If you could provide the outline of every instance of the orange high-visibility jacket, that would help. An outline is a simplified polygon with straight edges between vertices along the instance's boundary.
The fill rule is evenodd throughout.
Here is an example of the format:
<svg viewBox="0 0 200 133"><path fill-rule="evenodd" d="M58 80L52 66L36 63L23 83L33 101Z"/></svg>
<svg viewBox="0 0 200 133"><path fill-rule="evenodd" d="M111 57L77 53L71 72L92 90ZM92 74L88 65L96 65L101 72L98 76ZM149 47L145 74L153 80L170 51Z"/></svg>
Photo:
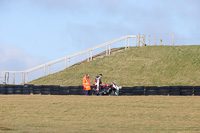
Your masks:
<svg viewBox="0 0 200 133"><path fill-rule="evenodd" d="M85 76L83 79L83 89L86 90L91 90L90 77L89 79Z"/></svg>

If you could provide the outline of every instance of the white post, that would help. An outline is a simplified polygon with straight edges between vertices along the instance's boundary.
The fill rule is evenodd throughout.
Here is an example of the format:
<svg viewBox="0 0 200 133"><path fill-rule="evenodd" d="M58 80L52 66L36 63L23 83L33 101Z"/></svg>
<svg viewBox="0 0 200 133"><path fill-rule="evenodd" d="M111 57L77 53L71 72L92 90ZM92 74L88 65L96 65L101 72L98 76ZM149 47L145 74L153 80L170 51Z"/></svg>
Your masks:
<svg viewBox="0 0 200 133"><path fill-rule="evenodd" d="M50 75L50 63L49 66L49 71L48 75Z"/></svg>
<svg viewBox="0 0 200 133"><path fill-rule="evenodd" d="M138 45L140 48L140 32L138 35Z"/></svg>
<svg viewBox="0 0 200 133"><path fill-rule="evenodd" d="M150 45L150 34L149 36L149 47Z"/></svg>
<svg viewBox="0 0 200 133"><path fill-rule="evenodd" d="M88 52L88 63L89 61L89 50Z"/></svg>
<svg viewBox="0 0 200 133"><path fill-rule="evenodd" d="M93 54L91 49L91 62L93 59L92 54Z"/></svg>
<svg viewBox="0 0 200 133"><path fill-rule="evenodd" d="M111 44L109 44L109 56L111 53Z"/></svg>
<svg viewBox="0 0 200 133"><path fill-rule="evenodd" d="M130 48L130 36L128 39L128 48Z"/></svg>
<svg viewBox="0 0 200 133"><path fill-rule="evenodd" d="M2 72L2 84L4 84L4 82L5 76L3 70Z"/></svg>
<svg viewBox="0 0 200 133"><path fill-rule="evenodd" d="M127 48L127 38L125 38L125 51Z"/></svg>
<svg viewBox="0 0 200 133"><path fill-rule="evenodd" d="M107 42L106 49L106 57L108 54L108 44Z"/></svg>
<svg viewBox="0 0 200 133"><path fill-rule="evenodd" d="M146 46L145 35L144 33L143 36L143 46Z"/></svg>
<svg viewBox="0 0 200 133"><path fill-rule="evenodd" d="M15 73L13 73L13 86L15 83Z"/></svg>
<svg viewBox="0 0 200 133"><path fill-rule="evenodd" d="M70 67L70 57L68 60L68 67Z"/></svg>
<svg viewBox="0 0 200 133"><path fill-rule="evenodd" d="M160 39L160 44L162 47L162 39Z"/></svg>
<svg viewBox="0 0 200 133"><path fill-rule="evenodd" d="M174 47L174 31L172 34L172 44Z"/></svg>
<svg viewBox="0 0 200 133"><path fill-rule="evenodd" d="M23 85L25 82L25 72L23 72Z"/></svg>
<svg viewBox="0 0 200 133"><path fill-rule="evenodd" d="M155 47L156 45L156 35L155 37Z"/></svg>
<svg viewBox="0 0 200 133"><path fill-rule="evenodd" d="M137 41L138 37L139 36L136 36L136 48L138 46L137 42L139 41Z"/></svg>
<svg viewBox="0 0 200 133"><path fill-rule="evenodd" d="M44 63L44 76L46 76L46 65Z"/></svg>
<svg viewBox="0 0 200 133"><path fill-rule="evenodd" d="M7 83L8 85L9 83L9 73L8 71Z"/></svg>
<svg viewBox="0 0 200 133"><path fill-rule="evenodd" d="M67 67L67 58L65 58L65 70Z"/></svg>
<svg viewBox="0 0 200 133"><path fill-rule="evenodd" d="M21 72L21 85L23 82L23 72Z"/></svg>
<svg viewBox="0 0 200 133"><path fill-rule="evenodd" d="M28 81L28 71L26 74L26 84Z"/></svg>

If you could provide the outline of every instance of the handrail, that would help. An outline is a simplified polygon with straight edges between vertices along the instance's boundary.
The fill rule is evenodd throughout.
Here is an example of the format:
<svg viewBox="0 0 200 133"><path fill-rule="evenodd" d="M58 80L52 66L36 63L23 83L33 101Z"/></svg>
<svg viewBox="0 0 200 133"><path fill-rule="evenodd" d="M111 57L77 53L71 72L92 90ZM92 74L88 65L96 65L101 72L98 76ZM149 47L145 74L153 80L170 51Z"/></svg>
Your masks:
<svg viewBox="0 0 200 133"><path fill-rule="evenodd" d="M11 73L22 73L21 79L22 78L24 79L20 81L24 81L25 84L25 74L27 74L27 81L28 79L28 73L38 70L42 68L44 68L44 69L48 66L55 64L68 59L69 60L74 57L78 56L82 54L91 52L92 54L92 51L100 48L106 46L107 48L107 46L125 39L126 43L125 50L127 46L127 39L128 41L128 42L130 46L130 40L128 40L129 38L137 38L137 36L135 35L126 35L108 42L104 43L101 44L96 46L82 51L68 56L63 57L59 59L49 62L46 63L32 68L28 69L24 71L3 71L2 73L2 77L3 77L5 77L5 74L8 73L8 74ZM138 42L136 40L136 47ZM2 79L2 82L4 82L6 81L3 81L3 78ZM110 52L110 48L109 46L109 50ZM106 51L108 50L106 47ZM44 73L46 73L45 71ZM91 56L92 58L92 55ZM45 77L45 74L44 75Z"/></svg>
<svg viewBox="0 0 200 133"><path fill-rule="evenodd" d="M42 68L45 66L43 65L47 66L52 65L65 60L66 59L74 57L88 52L91 51L92 51L105 46L108 44L110 44L126 39L124 38L132 37L136 37L136 35L126 35L128 36L124 36L114 40L104 43L88 49L74 54L61 58L50 62L44 64L30 69L24 71L27 73L27 72L31 72Z"/></svg>

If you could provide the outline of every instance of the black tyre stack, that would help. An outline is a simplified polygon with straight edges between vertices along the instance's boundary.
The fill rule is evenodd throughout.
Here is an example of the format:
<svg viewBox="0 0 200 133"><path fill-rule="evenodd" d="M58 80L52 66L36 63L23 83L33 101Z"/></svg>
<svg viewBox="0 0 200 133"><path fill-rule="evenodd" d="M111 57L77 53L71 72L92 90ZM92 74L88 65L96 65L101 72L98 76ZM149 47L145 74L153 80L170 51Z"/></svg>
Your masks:
<svg viewBox="0 0 200 133"><path fill-rule="evenodd" d="M59 94L62 95L69 95L69 87L67 86L60 86Z"/></svg>
<svg viewBox="0 0 200 133"><path fill-rule="evenodd" d="M23 87L23 94L26 95L30 95L31 93L31 91L32 85L25 84Z"/></svg>
<svg viewBox="0 0 200 133"><path fill-rule="evenodd" d="M82 86L69 86L69 95L84 95L84 91Z"/></svg>
<svg viewBox="0 0 200 133"><path fill-rule="evenodd" d="M41 85L37 85L33 87L33 91L32 92L34 95L41 94L41 90L42 86Z"/></svg>
<svg viewBox="0 0 200 133"><path fill-rule="evenodd" d="M193 86L180 86L180 95L186 96L190 96L193 95Z"/></svg>
<svg viewBox="0 0 200 133"><path fill-rule="evenodd" d="M135 86L134 88L133 86L132 93L134 95L144 95L144 91L145 87L143 86Z"/></svg>
<svg viewBox="0 0 200 133"><path fill-rule="evenodd" d="M56 85L53 85L51 86L50 95L59 95L60 93L60 86Z"/></svg>
<svg viewBox="0 0 200 133"><path fill-rule="evenodd" d="M15 89L13 85L6 85L7 90L6 88L7 91L6 92L7 95L11 95L15 94Z"/></svg>
<svg viewBox="0 0 200 133"><path fill-rule="evenodd" d="M4 85L0 85L0 95L5 95L7 90L6 91L6 86Z"/></svg>
<svg viewBox="0 0 200 133"><path fill-rule="evenodd" d="M119 90L119 95L124 95L129 96L133 95L133 87L121 87L123 88Z"/></svg>
<svg viewBox="0 0 200 133"><path fill-rule="evenodd" d="M180 95L180 86L171 86L169 87L170 89L169 94L172 96L176 96Z"/></svg>
<svg viewBox="0 0 200 133"><path fill-rule="evenodd" d="M50 95L51 87L50 85L42 85L41 91L41 95Z"/></svg>
<svg viewBox="0 0 200 133"><path fill-rule="evenodd" d="M23 86L21 85L17 85L13 86L14 88L14 94L19 95L23 94Z"/></svg>
<svg viewBox="0 0 200 133"><path fill-rule="evenodd" d="M165 96L169 95L169 86L160 86L162 87L158 87L157 90L157 94L160 95L165 95Z"/></svg>
<svg viewBox="0 0 200 133"><path fill-rule="evenodd" d="M200 96L200 86L194 86L194 95L196 96Z"/></svg>
<svg viewBox="0 0 200 133"><path fill-rule="evenodd" d="M157 95L158 93L157 92L158 88L155 86L149 86L147 87L146 87L145 91L145 95Z"/></svg>

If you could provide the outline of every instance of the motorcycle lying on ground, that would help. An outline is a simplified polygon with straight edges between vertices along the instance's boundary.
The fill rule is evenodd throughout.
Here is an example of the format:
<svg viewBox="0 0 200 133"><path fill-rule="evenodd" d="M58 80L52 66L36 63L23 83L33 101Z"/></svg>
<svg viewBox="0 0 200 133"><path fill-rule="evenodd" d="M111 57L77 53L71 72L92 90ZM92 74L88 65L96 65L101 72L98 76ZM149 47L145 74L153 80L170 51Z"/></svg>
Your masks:
<svg viewBox="0 0 200 133"><path fill-rule="evenodd" d="M119 94L119 89L122 87L120 87L114 83L112 82L111 81L111 85L107 85L109 84L104 85L102 89L98 90L95 88L93 88L92 93L92 95L105 95L118 96Z"/></svg>

